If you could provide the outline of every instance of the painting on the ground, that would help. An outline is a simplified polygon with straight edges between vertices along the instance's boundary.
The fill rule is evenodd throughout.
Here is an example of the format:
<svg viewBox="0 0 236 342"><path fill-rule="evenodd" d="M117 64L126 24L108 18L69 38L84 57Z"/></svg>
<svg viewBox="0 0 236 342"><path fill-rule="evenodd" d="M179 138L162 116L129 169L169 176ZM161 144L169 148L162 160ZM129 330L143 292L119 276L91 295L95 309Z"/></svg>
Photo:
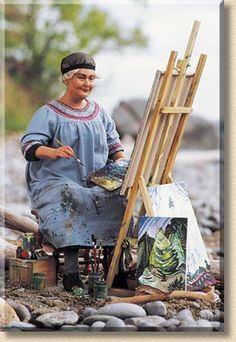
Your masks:
<svg viewBox="0 0 236 342"><path fill-rule="evenodd" d="M211 270L209 259L207 253L194 212L189 196L185 188L185 183L170 183L172 184L167 184L149 187L148 190L151 200L155 216L162 217L183 217L188 219L187 250L186 248L187 255L186 266L187 286L187 290L200 290L215 283L215 279Z"/></svg>
<svg viewBox="0 0 236 342"><path fill-rule="evenodd" d="M186 258L187 225L187 218L169 217L149 217L141 216L139 223L138 248L137 275L139 285L147 285L155 288L163 292L170 292L176 290L185 290Z"/></svg>

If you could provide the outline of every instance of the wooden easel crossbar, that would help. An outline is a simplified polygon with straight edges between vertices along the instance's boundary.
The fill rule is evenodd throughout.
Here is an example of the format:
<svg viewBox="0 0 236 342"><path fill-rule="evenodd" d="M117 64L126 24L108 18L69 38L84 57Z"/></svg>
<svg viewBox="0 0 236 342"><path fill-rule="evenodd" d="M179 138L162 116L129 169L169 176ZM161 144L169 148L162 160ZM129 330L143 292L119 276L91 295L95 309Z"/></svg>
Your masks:
<svg viewBox="0 0 236 342"><path fill-rule="evenodd" d="M157 71L155 77L151 91L145 110L138 135L121 191L121 194L127 196L127 206L124 215L109 271L107 278L108 287L111 287L114 279L121 252L123 242L126 236L135 205L138 197L142 199L146 214L150 216L154 216L151 201L148 194L147 186L157 184L164 184L172 182L172 171L177 153L180 146L189 115L192 111L193 102L200 80L206 60L206 55L201 54L194 74L188 75L186 73L199 28L200 22L196 20L193 25L191 33L183 59L176 62L177 56L177 51L171 51L165 72Z"/></svg>

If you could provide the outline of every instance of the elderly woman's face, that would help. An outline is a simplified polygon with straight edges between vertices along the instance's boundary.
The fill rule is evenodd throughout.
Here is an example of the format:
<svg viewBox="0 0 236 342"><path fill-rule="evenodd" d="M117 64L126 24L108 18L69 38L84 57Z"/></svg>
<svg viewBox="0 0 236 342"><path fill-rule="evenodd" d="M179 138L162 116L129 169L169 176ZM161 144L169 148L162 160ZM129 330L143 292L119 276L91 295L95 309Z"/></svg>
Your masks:
<svg viewBox="0 0 236 342"><path fill-rule="evenodd" d="M67 92L69 92L72 96L76 96L81 99L85 98L89 95L93 88L95 79L96 79L96 75L94 71L90 69L81 69L76 73L75 73L71 79L64 81L67 86Z"/></svg>

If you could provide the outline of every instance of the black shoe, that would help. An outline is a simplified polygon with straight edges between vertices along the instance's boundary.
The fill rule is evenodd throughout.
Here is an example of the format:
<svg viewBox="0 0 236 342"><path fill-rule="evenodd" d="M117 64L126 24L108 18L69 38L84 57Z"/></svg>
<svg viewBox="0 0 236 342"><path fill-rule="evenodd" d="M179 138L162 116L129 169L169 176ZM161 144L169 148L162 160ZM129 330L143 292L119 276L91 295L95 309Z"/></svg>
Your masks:
<svg viewBox="0 0 236 342"><path fill-rule="evenodd" d="M64 274L63 279L63 285L65 290L68 291L72 291L72 288L76 286L77 287L84 288L84 285L79 275L79 273L71 273L67 274Z"/></svg>

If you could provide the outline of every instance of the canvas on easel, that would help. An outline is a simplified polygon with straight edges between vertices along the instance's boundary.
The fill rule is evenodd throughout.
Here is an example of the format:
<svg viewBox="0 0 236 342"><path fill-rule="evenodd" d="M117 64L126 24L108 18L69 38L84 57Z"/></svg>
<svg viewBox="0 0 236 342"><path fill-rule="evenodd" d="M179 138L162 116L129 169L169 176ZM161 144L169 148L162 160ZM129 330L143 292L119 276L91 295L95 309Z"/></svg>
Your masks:
<svg viewBox="0 0 236 342"><path fill-rule="evenodd" d="M148 193L147 186L158 184L166 184L172 182L172 171L177 153L180 146L189 115L192 111L192 105L199 84L206 60L206 55L201 54L195 71L192 75L187 75L187 71L200 24L200 22L195 21L193 26L183 59L177 61L177 51L171 51L165 72L157 71L141 124L140 129L120 194L127 196L127 204L113 256L107 279L108 286L111 287L116 273L123 242L127 234L129 225L138 197L143 201L143 208L141 208L140 215L144 213L150 216L154 216L154 212L150 198Z"/></svg>
<svg viewBox="0 0 236 342"><path fill-rule="evenodd" d="M145 148L145 141L147 140L150 129L150 125L152 124L155 107L157 103L161 85L162 85L164 78L164 73L157 69L152 88L140 125L140 128L130 160L129 166L125 175L121 190L121 195L125 195L128 189L132 187L134 183L136 173L140 164L140 161ZM165 155L162 155L162 161L160 170L156 167L159 151L158 147L160 145L164 127L169 119L167 113L163 113L160 117L154 140L151 147L150 156L144 175L145 181L149 184L159 183L164 168L174 139L177 128L182 116L182 113L176 113L174 119L168 139L166 142ZM180 106L184 106L190 91L191 84L193 83L194 74L191 73L186 75L181 92L179 102ZM175 70L170 81L170 85L163 105L169 106L176 82L178 73Z"/></svg>

